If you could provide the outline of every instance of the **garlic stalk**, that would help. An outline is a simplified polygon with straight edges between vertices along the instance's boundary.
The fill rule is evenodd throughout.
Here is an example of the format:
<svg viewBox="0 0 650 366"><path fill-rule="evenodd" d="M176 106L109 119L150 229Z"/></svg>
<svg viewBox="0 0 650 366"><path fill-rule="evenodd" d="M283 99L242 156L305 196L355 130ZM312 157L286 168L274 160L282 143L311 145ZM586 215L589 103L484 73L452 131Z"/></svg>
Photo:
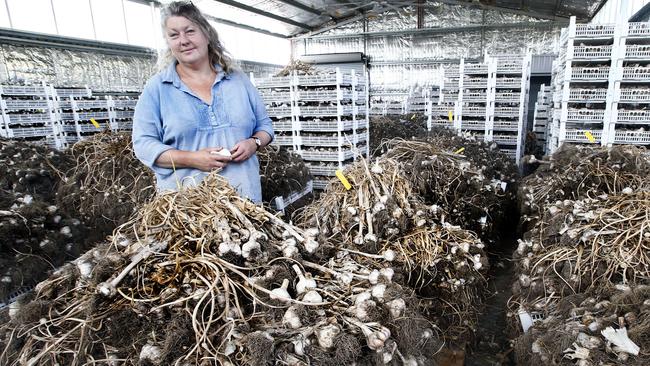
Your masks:
<svg viewBox="0 0 650 366"><path fill-rule="evenodd" d="M317 287L316 281L312 278L310 273L306 271L306 277L302 272L296 263L292 267L300 279L296 285L296 290L298 294L301 294L308 290L313 289Z"/></svg>
<svg viewBox="0 0 650 366"><path fill-rule="evenodd" d="M283 302L287 302L291 300L292 300L292 298L288 292L287 289L289 284L289 280L288 279L284 279L282 283L281 287L273 289L271 292L270 297L271 299L278 300Z"/></svg>
<svg viewBox="0 0 650 366"><path fill-rule="evenodd" d="M382 349L385 343L390 337L391 334L389 329L376 322L364 323L353 318L347 317L343 317L347 322L360 328L366 337L368 347L373 350L377 351Z"/></svg>
<svg viewBox="0 0 650 366"><path fill-rule="evenodd" d="M346 248L344 251L347 252L352 253L370 258L377 259L382 259L391 262L395 260L396 254L394 250L390 249L385 250L382 255L376 255L362 252Z"/></svg>

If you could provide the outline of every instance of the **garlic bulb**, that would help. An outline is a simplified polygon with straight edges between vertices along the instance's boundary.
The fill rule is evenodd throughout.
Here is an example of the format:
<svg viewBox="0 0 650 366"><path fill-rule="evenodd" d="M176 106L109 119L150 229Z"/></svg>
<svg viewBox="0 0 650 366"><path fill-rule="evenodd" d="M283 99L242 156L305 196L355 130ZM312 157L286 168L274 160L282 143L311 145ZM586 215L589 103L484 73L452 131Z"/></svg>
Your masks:
<svg viewBox="0 0 650 366"><path fill-rule="evenodd" d="M335 337L340 333L340 329L337 325L333 324L329 324L321 328L316 331L316 337L318 341L319 346L324 349L328 349L333 347Z"/></svg>
<svg viewBox="0 0 650 366"><path fill-rule="evenodd" d="M380 275L385 278L388 282L391 282L394 274L394 270L391 268L384 268L380 270Z"/></svg>
<svg viewBox="0 0 650 366"><path fill-rule="evenodd" d="M312 303L322 303L322 299L321 295L317 292L313 290L309 290L304 296L302 300L303 302Z"/></svg>
<svg viewBox="0 0 650 366"><path fill-rule="evenodd" d="M291 305L286 311L283 317L282 323L286 325L290 328L293 329L297 329L303 326L299 316L298 315L295 305Z"/></svg>
<svg viewBox="0 0 650 366"><path fill-rule="evenodd" d="M368 276L368 281L373 285L378 283L378 280L381 272L375 269L373 270L372 270Z"/></svg>
<svg viewBox="0 0 650 366"><path fill-rule="evenodd" d="M374 286L373 285L371 292L372 296L376 298L381 300L383 299L386 288L386 285L382 284L378 284Z"/></svg>
<svg viewBox="0 0 650 366"><path fill-rule="evenodd" d="M317 286L316 282L312 277L311 279L311 274L307 272L306 274L308 277L305 276L300 269L296 263L292 267L300 279L296 285L296 290L299 295L310 289L316 288Z"/></svg>
<svg viewBox="0 0 650 366"><path fill-rule="evenodd" d="M288 279L284 279L281 287L273 289L271 292L270 298L275 300L279 300L285 302L287 302L292 299L290 295L287 290L289 284L289 280Z"/></svg>
<svg viewBox="0 0 650 366"><path fill-rule="evenodd" d="M390 313L393 318L396 318L401 317L406 307L406 304L404 300L400 298L398 298L391 301L386 304L388 306L389 310Z"/></svg>

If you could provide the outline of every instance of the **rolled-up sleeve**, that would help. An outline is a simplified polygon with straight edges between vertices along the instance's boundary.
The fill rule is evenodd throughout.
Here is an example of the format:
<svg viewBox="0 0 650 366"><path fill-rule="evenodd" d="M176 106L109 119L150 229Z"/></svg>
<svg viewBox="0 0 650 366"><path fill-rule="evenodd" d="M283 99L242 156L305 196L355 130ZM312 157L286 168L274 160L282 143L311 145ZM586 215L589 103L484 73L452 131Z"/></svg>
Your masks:
<svg viewBox="0 0 650 366"><path fill-rule="evenodd" d="M246 87L256 120L256 124L253 133L255 133L259 131L263 131L268 133L272 141L274 138L274 133L271 120L267 113L265 105L257 89L250 81L246 75L242 75L242 78Z"/></svg>
<svg viewBox="0 0 650 366"><path fill-rule="evenodd" d="M154 87L149 83L141 95L136 105L133 119L132 138L134 151L136 156L142 163L161 175L168 175L172 173L172 169L159 167L155 163L159 156L164 152L173 148L172 146L166 145L162 142L163 136L160 108L160 102Z"/></svg>

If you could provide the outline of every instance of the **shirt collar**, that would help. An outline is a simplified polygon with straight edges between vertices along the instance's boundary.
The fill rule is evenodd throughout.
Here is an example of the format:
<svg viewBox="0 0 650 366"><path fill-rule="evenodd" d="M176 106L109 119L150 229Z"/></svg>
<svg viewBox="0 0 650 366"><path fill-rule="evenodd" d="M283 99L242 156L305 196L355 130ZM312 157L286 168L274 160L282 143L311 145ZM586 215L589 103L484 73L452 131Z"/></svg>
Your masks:
<svg viewBox="0 0 650 366"><path fill-rule="evenodd" d="M176 70L176 66L178 62L175 59L167 68L163 70L162 75L162 82L172 83L175 87L179 88L181 80ZM232 75L224 73L221 66L215 63L214 67L217 72L217 76L215 80L215 84L220 81L224 78L229 80Z"/></svg>

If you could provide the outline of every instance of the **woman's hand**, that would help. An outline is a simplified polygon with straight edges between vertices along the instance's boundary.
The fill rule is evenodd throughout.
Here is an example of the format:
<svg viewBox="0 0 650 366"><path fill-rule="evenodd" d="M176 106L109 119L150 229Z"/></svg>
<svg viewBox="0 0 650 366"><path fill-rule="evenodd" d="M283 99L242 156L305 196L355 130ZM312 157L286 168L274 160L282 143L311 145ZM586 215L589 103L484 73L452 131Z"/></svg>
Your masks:
<svg viewBox="0 0 650 366"><path fill-rule="evenodd" d="M226 154L220 152L224 149L221 147L212 147L210 148L205 148L192 153L192 166L197 169L208 172L219 168L223 168L232 160L229 154L227 154L227 150L225 150Z"/></svg>
<svg viewBox="0 0 650 366"><path fill-rule="evenodd" d="M237 143L230 151L232 155L232 162L242 162L246 160L252 156L257 150L257 145L253 138L248 138Z"/></svg>

